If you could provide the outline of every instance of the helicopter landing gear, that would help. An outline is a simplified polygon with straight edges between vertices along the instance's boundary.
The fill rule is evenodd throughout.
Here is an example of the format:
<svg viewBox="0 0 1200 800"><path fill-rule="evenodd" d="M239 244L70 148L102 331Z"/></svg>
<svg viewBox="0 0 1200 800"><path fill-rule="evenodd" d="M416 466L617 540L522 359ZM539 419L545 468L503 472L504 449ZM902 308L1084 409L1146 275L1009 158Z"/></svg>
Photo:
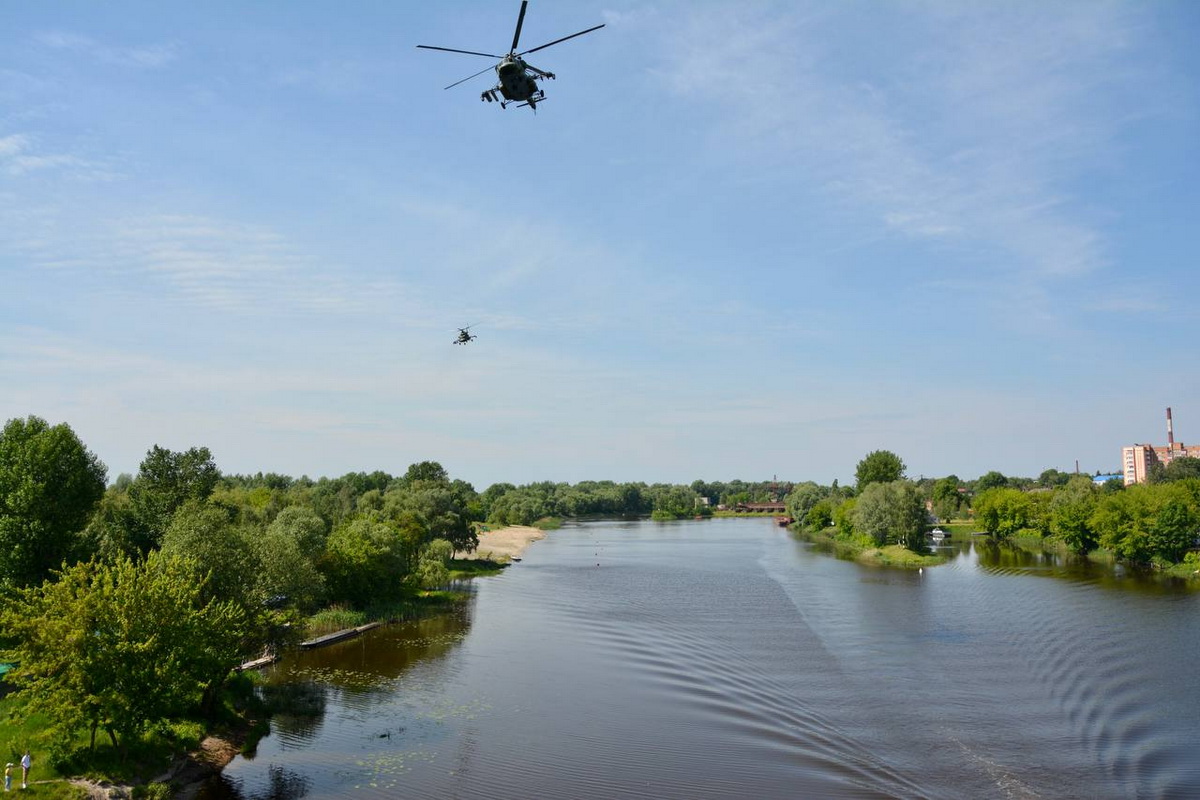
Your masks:
<svg viewBox="0 0 1200 800"><path fill-rule="evenodd" d="M518 107L525 107L523 106L535 107L537 103L544 101L545 97L544 90L538 90L527 99L521 103ZM515 102L518 102L515 100L500 101L502 109Z"/></svg>

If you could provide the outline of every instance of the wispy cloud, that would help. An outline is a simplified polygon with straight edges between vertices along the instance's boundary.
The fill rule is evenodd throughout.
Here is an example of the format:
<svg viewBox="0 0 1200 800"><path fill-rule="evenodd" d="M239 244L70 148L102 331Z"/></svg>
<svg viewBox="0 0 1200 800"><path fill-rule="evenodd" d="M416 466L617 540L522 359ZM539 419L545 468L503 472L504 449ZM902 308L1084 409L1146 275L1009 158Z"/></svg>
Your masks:
<svg viewBox="0 0 1200 800"><path fill-rule="evenodd" d="M875 215L882 225L904 236L983 248L1010 273L1025 273L1031 279L1086 273L1107 264L1105 236L1071 193L1072 180L1110 155L1126 109L1105 93L1126 85L1121 56L1137 26L1130 7L1121 3L1059 4L1052 15L1035 5L965 6L932 3L899 7L814 5L810 10L779 7L697 7L662 33L664 58L657 78L680 97L737 108L718 131L718 151L742 165L817 179L831 195ZM865 33L887 30L888 47ZM861 14L871 14L872 26L862 26Z"/></svg>
<svg viewBox="0 0 1200 800"><path fill-rule="evenodd" d="M90 180L107 180L117 177L115 173L105 165L70 154L47 152L39 149L34 138L26 134L17 133L0 138L0 171L14 177L18 177L37 172L56 172L75 178Z"/></svg>
<svg viewBox="0 0 1200 800"><path fill-rule="evenodd" d="M84 35L62 31L50 31L36 35L36 41L46 47L70 51L103 63L143 69L157 69L165 66L178 59L180 48L175 44L156 44L140 46L113 46Z"/></svg>

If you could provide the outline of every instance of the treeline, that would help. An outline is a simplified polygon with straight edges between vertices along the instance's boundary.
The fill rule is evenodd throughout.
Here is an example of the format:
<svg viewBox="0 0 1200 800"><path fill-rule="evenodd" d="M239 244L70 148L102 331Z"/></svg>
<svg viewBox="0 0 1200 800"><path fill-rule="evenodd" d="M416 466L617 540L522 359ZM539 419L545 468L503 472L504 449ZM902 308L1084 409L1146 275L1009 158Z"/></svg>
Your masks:
<svg viewBox="0 0 1200 800"><path fill-rule="evenodd" d="M1182 457L1152 471L1147 484L1125 487L1122 480L1112 479L1099 484L1090 476L1046 470L1036 479L1007 477L994 470L973 481L964 481L953 475L938 479L905 480L905 463L890 451L875 451L858 463L855 487L821 486L812 482L798 484L784 501L790 517L811 531L831 531L835 537L865 545L901 544L918 552L924 549L924 535L934 522L970 518L982 530L998 540L1022 535L1060 543L1081 556L1100 550L1129 563L1167 566L1184 563L1200 566L1200 553L1194 552L1200 541L1200 459Z"/></svg>
<svg viewBox="0 0 1200 800"><path fill-rule="evenodd" d="M0 660L16 663L6 678L24 703L23 712L46 718L45 739L57 761L79 751L81 731L90 750L101 733L116 750L184 721L212 719L240 661L294 641L306 616L321 608L380 609L446 583L452 553L474 549L480 524L531 524L548 517L629 516L683 517L706 512L701 496L713 504L765 500L781 489L776 483L695 483L691 486L610 482L495 484L481 493L431 460L412 464L402 476L375 470L316 480L270 473L223 475L206 447L176 451L151 446L135 475L123 474L107 486L107 469L66 424L52 425L35 416L8 421L0 435Z"/></svg>

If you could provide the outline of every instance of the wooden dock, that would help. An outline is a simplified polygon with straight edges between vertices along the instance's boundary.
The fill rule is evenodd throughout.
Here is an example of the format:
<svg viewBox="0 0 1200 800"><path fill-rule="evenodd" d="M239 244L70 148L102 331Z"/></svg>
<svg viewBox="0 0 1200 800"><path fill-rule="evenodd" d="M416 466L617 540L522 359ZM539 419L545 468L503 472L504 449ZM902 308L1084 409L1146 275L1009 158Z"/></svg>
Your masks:
<svg viewBox="0 0 1200 800"><path fill-rule="evenodd" d="M302 642L298 646L304 649L312 649L327 646L337 642L356 637L366 631L381 626L383 622L372 622L364 625L335 632Z"/></svg>
<svg viewBox="0 0 1200 800"><path fill-rule="evenodd" d="M269 665L279 660L279 656L275 654L271 654L252 660L245 662L238 667L237 671L241 672L249 670L255 670Z"/></svg>

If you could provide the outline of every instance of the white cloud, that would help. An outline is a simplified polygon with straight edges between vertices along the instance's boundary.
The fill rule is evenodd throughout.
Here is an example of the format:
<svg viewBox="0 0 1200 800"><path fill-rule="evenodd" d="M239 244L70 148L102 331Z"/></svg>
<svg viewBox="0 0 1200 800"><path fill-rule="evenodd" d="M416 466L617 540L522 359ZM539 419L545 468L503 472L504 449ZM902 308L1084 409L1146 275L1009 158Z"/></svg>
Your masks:
<svg viewBox="0 0 1200 800"><path fill-rule="evenodd" d="M155 69L165 66L176 60L179 54L179 46L174 44L157 44L135 47L122 47L108 45L86 36L62 31L52 31L37 35L35 40L47 47L71 51L104 63L136 68Z"/></svg>
<svg viewBox="0 0 1200 800"><path fill-rule="evenodd" d="M1070 194L1071 181L1109 156L1126 109L1109 97L1129 81L1120 59L1135 26L1124 3L989 6L932 3L889 7L815 5L797 10L790 6L690 6L661 32L663 59L657 78L672 91L699 104L732 109L715 133L714 151L737 165L822 183L828 193L875 216L882 224L906 236L969 246L1033 280L1089 272L1107 264L1105 236ZM872 26L863 32L864 13L872 16Z"/></svg>

